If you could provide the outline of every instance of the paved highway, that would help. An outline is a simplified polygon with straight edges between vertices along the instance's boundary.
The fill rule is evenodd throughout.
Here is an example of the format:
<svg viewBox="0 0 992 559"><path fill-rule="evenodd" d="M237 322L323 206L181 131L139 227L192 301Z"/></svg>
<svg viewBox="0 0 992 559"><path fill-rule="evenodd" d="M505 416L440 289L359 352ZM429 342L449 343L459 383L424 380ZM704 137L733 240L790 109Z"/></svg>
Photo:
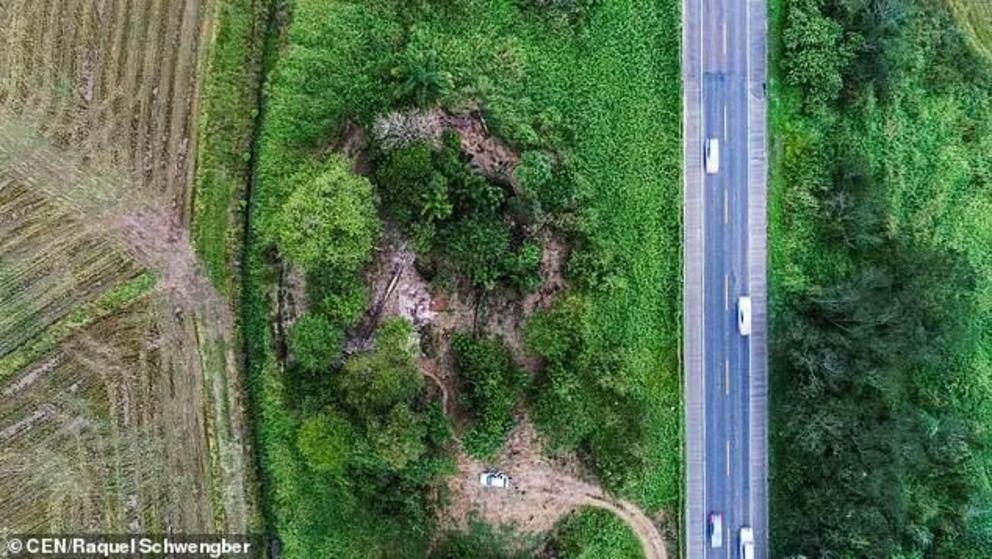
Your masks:
<svg viewBox="0 0 992 559"><path fill-rule="evenodd" d="M765 0L683 0L684 153L685 367L687 455L686 543L688 557L738 557L740 527L749 526L754 530L756 558L767 557L766 351L765 156ZM752 335L744 337L737 330L737 300L742 294L752 297ZM703 146L707 137L720 140L720 169L715 175L703 172ZM712 548L708 517L711 512L723 515L722 547Z"/></svg>

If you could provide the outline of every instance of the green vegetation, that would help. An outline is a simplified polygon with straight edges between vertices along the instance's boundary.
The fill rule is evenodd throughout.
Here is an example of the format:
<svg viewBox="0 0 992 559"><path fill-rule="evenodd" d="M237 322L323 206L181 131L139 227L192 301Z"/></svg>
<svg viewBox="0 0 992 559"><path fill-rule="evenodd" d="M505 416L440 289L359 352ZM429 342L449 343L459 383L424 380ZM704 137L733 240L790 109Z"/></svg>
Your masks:
<svg viewBox="0 0 992 559"><path fill-rule="evenodd" d="M639 415L646 412L644 404L617 391L625 385L621 372L612 361L613 356L596 353L589 342L592 325L589 298L575 295L559 302L552 311L537 316L529 323L526 340L528 349L545 361L544 375L539 379L533 400L534 420L544 428L557 450L581 450L587 453L602 481L612 490L621 490L648 467L646 456L637 442L642 436Z"/></svg>
<svg viewBox="0 0 992 559"><path fill-rule="evenodd" d="M448 465L445 450L450 431L437 404L427 403L397 325L383 324L373 352L349 357L338 370L307 370L301 360L281 362L269 320L282 255L306 268L308 311L323 317L331 328L312 337L290 334L289 349L326 347L364 311L366 293L358 270L331 270L337 257L350 268L365 261L368 235L355 234L349 248L306 246L328 242L306 229L288 239L284 226L306 225L286 216L299 189L319 184L336 197L345 181L323 179L335 148L351 140L356 125L374 133L365 165L380 200L379 211L414 241L419 269L443 287L466 281L479 293L501 288L512 294L535 289L542 250L537 233L554 232L572 245L567 271L573 293L560 312L575 316L580 328L561 323L562 332L544 332L564 345L576 378L594 384L561 410L559 422L582 422L582 432L555 448L578 451L613 489L653 510L677 505L681 461L679 373L677 359L679 288L680 137L677 3L622 0L607 2L534 2L475 0L453 3L346 2L326 0L296 0L267 86L245 264L244 323L250 351L250 373L270 517L290 557L422 556L431 531L429 495ZM513 176L482 177L469 172L453 135L383 138L375 132L383 117L436 105L460 113L480 107L487 130L523 156ZM479 455L491 451L505 435L508 394L487 388L468 395L476 417ZM462 347L466 373L491 388L492 379L512 377L510 365L494 347L468 347ZM346 420L356 435L342 466L327 458L339 437L321 435L334 413ZM556 373L549 361L533 400L550 402L566 376ZM554 438L550 408L537 426ZM305 218L304 203L297 202L295 218ZM319 369L327 356L318 355L309 363Z"/></svg>
<svg viewBox="0 0 992 559"><path fill-rule="evenodd" d="M458 134L450 131L443 135L440 149L434 149L427 141L421 140L382 154L376 166L376 179L383 201L384 212L404 229L421 255L423 267L444 278L466 277L477 288L491 290L500 285L531 292L540 283L539 270L541 247L532 239L531 227L539 218L532 212L509 213L508 209L527 205L518 196L509 194L506 189L469 170L462 158Z"/></svg>
<svg viewBox="0 0 992 559"><path fill-rule="evenodd" d="M554 531L550 545L555 552L554 556L564 559L635 559L644 557L644 552L636 536L624 522L608 511L595 508L584 508L570 515L561 521Z"/></svg>
<svg viewBox="0 0 992 559"><path fill-rule="evenodd" d="M235 262L241 242L243 201L250 171L250 155L257 113L259 84L262 78L262 59L270 2L261 0L220 0L214 4L213 31L202 88L199 94L200 104L198 122L195 184L193 190L193 216L192 223L194 244L212 281L223 292L230 293L233 287Z"/></svg>
<svg viewBox="0 0 992 559"><path fill-rule="evenodd" d="M954 13L959 23L967 32L972 41L973 47L989 60L992 60L992 4L970 0L948 0L948 4Z"/></svg>
<svg viewBox="0 0 992 559"><path fill-rule="evenodd" d="M452 340L455 368L464 386L458 398L471 417L471 427L461 439L467 452L476 458L488 458L497 454L502 447L513 425L512 413L520 393L527 379L526 374L516 366L506 345L497 338L476 338L459 333Z"/></svg>
<svg viewBox="0 0 992 559"><path fill-rule="evenodd" d="M289 340L289 346L295 358L305 370L318 373L329 369L334 360L340 352L343 341L342 332L336 329L326 317L320 314L312 313L306 313L298 319L291 329Z"/></svg>
<svg viewBox="0 0 992 559"><path fill-rule="evenodd" d="M468 530L447 532L430 555L431 559L521 559L531 557L555 557L563 559L636 559L645 557L642 548L636 536L624 522L608 511L602 509L586 507L572 513L562 519L550 533L526 537L506 528L495 530L492 526L470 517Z"/></svg>
<svg viewBox="0 0 992 559"><path fill-rule="evenodd" d="M302 173L305 178L300 180L282 206L277 223L277 243L282 254L308 272L326 274L348 274L356 272L370 259L373 245L378 235L378 223L371 184L366 178L352 174L343 158L334 155L321 169L308 169Z"/></svg>
<svg viewBox="0 0 992 559"><path fill-rule="evenodd" d="M307 417L300 426L297 437L297 444L300 452L307 464L315 471L329 473L336 476L340 476L351 455L352 449L351 445L354 434L350 424L336 413L326 411L320 414Z"/></svg>
<svg viewBox="0 0 992 559"><path fill-rule="evenodd" d="M850 557L984 557L992 546L992 487L989 482L992 363L989 359L992 295L991 221L992 189L988 151L992 143L992 69L974 54L943 4L925 1L781 0L773 12L782 31L773 83L773 124L783 135L775 147L771 217L773 292L772 504L772 554Z"/></svg>
<svg viewBox="0 0 992 559"><path fill-rule="evenodd" d="M431 559L523 559L534 557L539 541L537 537L526 538L510 529L495 530L492 526L475 518L470 518L468 531L452 531L445 534L440 543L430 554Z"/></svg>

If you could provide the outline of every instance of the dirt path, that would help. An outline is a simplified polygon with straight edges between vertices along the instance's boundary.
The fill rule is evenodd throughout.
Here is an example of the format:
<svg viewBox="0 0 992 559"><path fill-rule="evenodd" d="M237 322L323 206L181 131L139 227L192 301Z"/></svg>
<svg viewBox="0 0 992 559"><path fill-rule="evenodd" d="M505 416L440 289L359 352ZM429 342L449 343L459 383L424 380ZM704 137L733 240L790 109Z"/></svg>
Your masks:
<svg viewBox="0 0 992 559"><path fill-rule="evenodd" d="M578 508L589 506L607 509L625 521L635 533L640 541L647 559L667 559L667 551L663 539L651 519L632 503L614 498L606 494L597 486L579 479L577 465L564 461L555 462L542 455L537 434L527 421L522 421L511 435L503 454L492 464L483 463L461 455L458 460L458 473L450 480L451 505L447 512L448 520L459 526L465 526L470 516L476 513L482 520L495 525L512 525L524 535L549 531L562 516ZM479 483L479 473L496 465L511 476L512 490L484 489Z"/></svg>

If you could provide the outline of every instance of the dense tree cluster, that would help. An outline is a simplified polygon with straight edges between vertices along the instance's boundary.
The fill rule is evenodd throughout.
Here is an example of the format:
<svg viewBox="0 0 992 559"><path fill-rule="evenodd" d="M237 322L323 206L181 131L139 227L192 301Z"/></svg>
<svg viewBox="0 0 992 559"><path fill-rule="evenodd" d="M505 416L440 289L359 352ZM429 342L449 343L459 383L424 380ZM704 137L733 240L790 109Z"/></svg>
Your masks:
<svg viewBox="0 0 992 559"><path fill-rule="evenodd" d="M508 349L502 341L496 338L478 338L463 334L459 334L452 338L451 345L456 369L463 388L458 398L471 417L471 426L462 439L467 452L478 458L490 458L500 450L513 424L513 411L519 395L527 380L525 373L516 366Z"/></svg>
<svg viewBox="0 0 992 559"><path fill-rule="evenodd" d="M382 153L377 161L375 179L381 195L384 211L411 237L425 268L445 277L466 277L473 286L488 290L503 286L526 292L535 289L540 280L538 273L542 248L532 234L543 219L538 204L520 194L514 193L508 184L497 184L470 170L463 158L457 133L449 131L444 134L441 147L436 148L426 141L420 141ZM550 164L545 160L547 174L551 173Z"/></svg>
<svg viewBox="0 0 992 559"><path fill-rule="evenodd" d="M589 302L586 297L576 294L558 302L550 311L534 316L526 328L526 343L528 350L542 359L544 364L532 395L533 418L557 451L578 451L609 489L618 490L641 475L646 464L642 448L641 418L644 412L644 404L627 391L631 381L614 356L597 352L591 344L594 337L590 327Z"/></svg>
<svg viewBox="0 0 992 559"><path fill-rule="evenodd" d="M430 490L454 467L446 451L451 439L451 428L439 405L428 401L423 392L424 380L415 363L411 325L403 319L392 318L384 321L376 333L374 349L348 357L337 371L322 375L317 390L304 399L311 410L305 414L297 433L297 450L322 484L329 484L340 492L337 499L358 504L373 515L372 521L396 529L420 531L433 516Z"/></svg>
<svg viewBox="0 0 992 559"><path fill-rule="evenodd" d="M790 117L781 164L785 210L781 217L772 362L772 544L775 556L868 557L984 557L992 547L992 494L986 473L989 463L989 373L973 359L988 340L982 325L977 252L968 234L948 235L952 221L965 218L936 200L961 200L989 191L985 172L964 163L985 152L971 127L971 116L958 117L964 107L988 107L988 67L980 71L944 6L922 0L790 0L785 3L782 64L789 91L803 101ZM949 151L967 155L951 166L940 163Z"/></svg>

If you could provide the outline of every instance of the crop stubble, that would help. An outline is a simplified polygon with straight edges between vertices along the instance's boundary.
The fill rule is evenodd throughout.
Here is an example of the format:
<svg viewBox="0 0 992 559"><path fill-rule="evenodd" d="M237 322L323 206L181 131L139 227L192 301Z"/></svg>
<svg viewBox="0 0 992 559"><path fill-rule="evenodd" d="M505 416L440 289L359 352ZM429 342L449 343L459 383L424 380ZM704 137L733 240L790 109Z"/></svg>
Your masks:
<svg viewBox="0 0 992 559"><path fill-rule="evenodd" d="M257 523L253 494L248 482L243 404L229 308L203 279L186 234L199 74L213 3L207 0L13 0L0 3L0 311L0 364L19 351L15 369L0 371L0 530L245 532ZM85 306L147 270L159 278L155 289L119 303L118 307L70 329L60 328ZM24 348L42 348L22 367ZM55 344L36 343L55 330L59 336Z"/></svg>

